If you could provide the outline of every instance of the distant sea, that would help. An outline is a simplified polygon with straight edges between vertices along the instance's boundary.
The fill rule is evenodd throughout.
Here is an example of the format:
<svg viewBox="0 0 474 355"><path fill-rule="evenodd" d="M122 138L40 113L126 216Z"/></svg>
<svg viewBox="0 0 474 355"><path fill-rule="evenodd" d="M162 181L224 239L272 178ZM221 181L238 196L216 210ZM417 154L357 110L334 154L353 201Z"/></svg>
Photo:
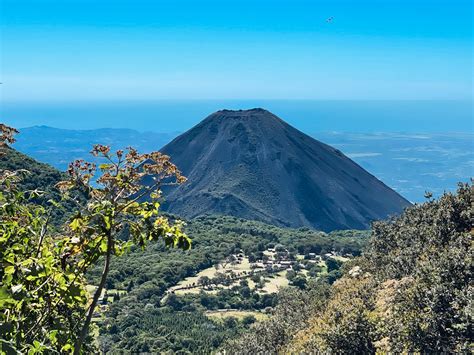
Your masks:
<svg viewBox="0 0 474 355"><path fill-rule="evenodd" d="M0 104L0 121L18 128L40 125L69 129L128 128L140 131L169 132L185 131L213 112L222 109L244 109L261 107L269 110L297 128L307 133L320 131L359 132L473 132L473 101L341 101L293 100L158 100L156 101L130 101L46 102L4 102Z"/></svg>

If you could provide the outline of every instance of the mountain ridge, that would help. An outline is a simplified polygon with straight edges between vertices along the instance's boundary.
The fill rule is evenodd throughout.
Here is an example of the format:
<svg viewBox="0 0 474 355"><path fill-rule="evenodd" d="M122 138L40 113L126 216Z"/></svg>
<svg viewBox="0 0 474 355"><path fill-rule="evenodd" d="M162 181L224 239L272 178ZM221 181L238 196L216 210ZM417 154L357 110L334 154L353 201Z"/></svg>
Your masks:
<svg viewBox="0 0 474 355"><path fill-rule="evenodd" d="M187 183L177 188L166 189L167 202L163 206L165 210L189 218L207 214L225 214L290 227L310 227L327 231L338 229L363 229L368 227L371 221L399 213L410 203L336 149L314 139L293 127L275 115L261 108L246 110L220 110L211 115L161 149L163 153L168 154L188 178ZM370 194L380 195L380 199L374 198Z"/></svg>

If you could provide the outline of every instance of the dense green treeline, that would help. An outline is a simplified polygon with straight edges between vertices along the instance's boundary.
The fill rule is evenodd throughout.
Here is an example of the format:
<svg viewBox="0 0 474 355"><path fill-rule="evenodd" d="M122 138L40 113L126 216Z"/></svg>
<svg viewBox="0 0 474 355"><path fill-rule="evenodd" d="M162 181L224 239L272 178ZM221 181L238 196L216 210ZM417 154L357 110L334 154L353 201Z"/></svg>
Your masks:
<svg viewBox="0 0 474 355"><path fill-rule="evenodd" d="M234 337L244 330L245 326L241 323L220 322L209 319L203 312L196 311L190 312L176 311L170 308L155 308L147 305L145 310L131 309L124 319L118 319L119 326L113 325L109 328L107 333L101 337L101 349L105 351L117 351L126 349L135 353L146 352L169 351L175 353L207 353L216 348L225 340Z"/></svg>
<svg viewBox="0 0 474 355"><path fill-rule="evenodd" d="M51 205L48 201L53 200L58 202L62 198L59 190L54 187L60 181L66 179L66 174L59 171L47 164L40 163L33 159L7 146L0 146L0 171L24 171L21 181L18 182L18 189L21 191L32 191L36 190L39 192L32 201L44 207L50 207ZM76 207L73 201L63 201L62 205L63 209L55 208L49 209L51 223L57 227L66 222L67 215L76 209ZM84 202L84 197L80 194L76 194L77 200Z"/></svg>
<svg viewBox="0 0 474 355"><path fill-rule="evenodd" d="M30 173L19 183L19 187L22 191L39 189L43 191L47 191L51 197L55 197L59 200L60 195L58 190L54 189L54 185L66 177L66 175L49 165L37 162L37 161L7 146L2 146L0 150L3 154L0 154L0 171L10 170L9 171L27 170Z"/></svg>

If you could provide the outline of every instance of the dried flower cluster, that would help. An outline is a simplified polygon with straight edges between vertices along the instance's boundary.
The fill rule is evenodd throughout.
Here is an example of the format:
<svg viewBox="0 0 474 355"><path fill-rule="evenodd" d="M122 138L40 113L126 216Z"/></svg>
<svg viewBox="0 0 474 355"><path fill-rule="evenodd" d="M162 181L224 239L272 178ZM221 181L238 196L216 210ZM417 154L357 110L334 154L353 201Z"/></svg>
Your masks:
<svg viewBox="0 0 474 355"><path fill-rule="evenodd" d="M16 141L14 137L15 134L20 133L17 129L10 127L2 123L0 123L0 147L5 145L8 144L12 144Z"/></svg>
<svg viewBox="0 0 474 355"><path fill-rule="evenodd" d="M142 197L148 194L159 194L159 186L185 183L186 179L177 168L170 160L170 157L159 152L154 152L147 154L140 154L132 147L128 147L125 155L123 150L119 150L112 154L110 147L98 144L93 147L91 154L96 157L104 159L105 163L99 165L100 174L95 183L100 187L97 189L91 189L90 184L97 172L97 165L81 160L76 160L69 165L68 172L71 180L62 182L57 185L63 191L75 186L80 186L86 189L97 198L101 196L104 198L113 194L113 199L126 199L134 197L138 194ZM143 186L144 178L149 177L153 183Z"/></svg>

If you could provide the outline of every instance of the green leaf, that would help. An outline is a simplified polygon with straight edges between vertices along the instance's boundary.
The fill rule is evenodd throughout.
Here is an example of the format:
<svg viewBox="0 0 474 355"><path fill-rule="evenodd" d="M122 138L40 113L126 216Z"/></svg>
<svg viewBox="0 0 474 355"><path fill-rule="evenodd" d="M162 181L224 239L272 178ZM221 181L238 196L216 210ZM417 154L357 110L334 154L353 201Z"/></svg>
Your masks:
<svg viewBox="0 0 474 355"><path fill-rule="evenodd" d="M111 229L111 220L110 216L103 216L103 220L106 228L107 230Z"/></svg>
<svg viewBox="0 0 474 355"><path fill-rule="evenodd" d="M73 346L69 343L65 345L60 349L64 352L68 352L66 351L71 350L73 349Z"/></svg>
<svg viewBox="0 0 474 355"><path fill-rule="evenodd" d="M79 230L82 227L83 223L83 219L79 217L77 218L75 218L69 225L72 230L75 231Z"/></svg>
<svg viewBox="0 0 474 355"><path fill-rule="evenodd" d="M8 275L10 274L14 274L15 270L15 266L7 266L6 268L5 266L4 273Z"/></svg>
<svg viewBox="0 0 474 355"><path fill-rule="evenodd" d="M101 242L100 247L99 245L99 250L103 253L105 253L107 250L107 239L104 238Z"/></svg>
<svg viewBox="0 0 474 355"><path fill-rule="evenodd" d="M0 305L2 301L5 301L11 298L11 296L9 292L8 293L8 288L6 286L2 286L1 288L0 286Z"/></svg>
<svg viewBox="0 0 474 355"><path fill-rule="evenodd" d="M58 330L54 330L50 332L48 336L50 340L53 345L57 344L57 336Z"/></svg>

